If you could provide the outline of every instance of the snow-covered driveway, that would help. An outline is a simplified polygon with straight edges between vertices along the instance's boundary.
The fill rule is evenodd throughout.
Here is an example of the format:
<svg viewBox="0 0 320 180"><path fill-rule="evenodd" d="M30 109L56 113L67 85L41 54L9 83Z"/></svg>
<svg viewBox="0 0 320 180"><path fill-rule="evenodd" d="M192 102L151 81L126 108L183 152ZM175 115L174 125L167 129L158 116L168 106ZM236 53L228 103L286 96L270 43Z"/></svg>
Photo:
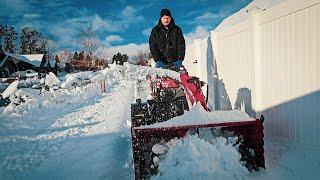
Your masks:
<svg viewBox="0 0 320 180"><path fill-rule="evenodd" d="M126 83L118 86L113 93L108 94L101 99L98 103L81 108L75 112L73 112L60 119L54 126L64 127L64 124L70 122L77 122L77 125L71 127L64 130L44 135L45 136L76 136L77 138L71 138L65 141L68 145L61 148L58 153L43 162L39 168L32 172L32 177L47 177L75 179L88 179L97 178L108 179L108 177L117 177L121 176L121 179L131 179L130 154L131 156L129 127L126 125L126 121L130 119L130 111L131 97L133 97L132 87L133 83ZM92 119L94 122L84 126L79 119Z"/></svg>
<svg viewBox="0 0 320 180"><path fill-rule="evenodd" d="M1 178L10 179L19 179L23 177L27 179L59 178L74 179L132 179L132 170L130 128L131 104L137 98L147 98L146 86L142 86L138 82L144 81L147 74L155 75L159 74L177 76L177 73L153 68L140 68L136 66L129 65L125 66L116 66L97 72L84 72L68 75L61 85L64 89L53 91L45 91L40 94L38 90L28 89L21 89L15 92L15 96L22 97L26 101L17 106L12 104L0 110L0 172ZM80 79L89 79L91 83L75 88L70 85ZM106 92L102 94L101 87L103 80L106 87ZM20 100L12 96L12 102Z"/></svg>
<svg viewBox="0 0 320 180"><path fill-rule="evenodd" d="M133 82L123 81L114 87L111 93L105 93L98 102L80 107L74 111L66 114L61 117L56 119L45 131L35 136L19 136L13 141L6 141L0 144L1 148L1 157L3 160L0 167L3 175L10 177L43 178L41 177L53 178L92 179L92 177L99 178L108 179L108 177L117 177L121 176L121 179L131 179L131 169L130 160L131 156L129 127L126 122L130 120L130 106L133 96Z"/></svg>

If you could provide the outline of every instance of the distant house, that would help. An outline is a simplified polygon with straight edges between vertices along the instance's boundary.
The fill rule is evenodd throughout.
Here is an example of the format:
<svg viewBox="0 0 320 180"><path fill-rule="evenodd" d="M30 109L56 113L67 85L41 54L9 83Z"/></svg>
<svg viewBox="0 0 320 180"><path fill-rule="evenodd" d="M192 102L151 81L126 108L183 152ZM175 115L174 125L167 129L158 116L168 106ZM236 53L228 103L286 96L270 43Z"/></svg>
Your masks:
<svg viewBox="0 0 320 180"><path fill-rule="evenodd" d="M0 53L0 77L10 77L11 74L17 71L22 71L30 69L34 70L37 72L42 72L46 73L47 72L54 71L52 67L52 64L56 64L52 62L47 61L46 56L43 54L35 54L23 55L15 54L4 52Z"/></svg>

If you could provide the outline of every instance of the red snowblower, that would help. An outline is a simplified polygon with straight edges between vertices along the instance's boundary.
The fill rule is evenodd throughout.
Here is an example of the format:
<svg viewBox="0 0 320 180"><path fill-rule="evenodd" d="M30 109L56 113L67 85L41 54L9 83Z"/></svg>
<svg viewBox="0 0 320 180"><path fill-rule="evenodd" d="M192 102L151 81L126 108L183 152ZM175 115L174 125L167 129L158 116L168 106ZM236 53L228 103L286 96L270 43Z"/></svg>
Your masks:
<svg viewBox="0 0 320 180"><path fill-rule="evenodd" d="M152 98L143 103L140 99L136 99L136 103L131 105L131 121L132 125L131 129L132 139L133 163L135 179L149 179L158 173L158 168L152 159L157 155L153 153L152 148L155 144L160 143L167 142L174 138L183 138L186 134L191 132L196 133L204 129L213 132L219 131L219 136L228 137L237 137L238 148L242 160L249 171L256 170L260 168L265 168L263 132L263 116L259 119L253 120L232 122L216 123L200 123L189 125L177 125L161 127L148 127L148 125L166 121L177 116L183 115L185 111L189 111L195 103L200 103L205 110L209 112L208 104L203 94L201 89L204 84L198 77L190 77L183 66L180 70L180 81L170 77L163 77L157 76L154 80L148 74L147 80L150 85Z"/></svg>

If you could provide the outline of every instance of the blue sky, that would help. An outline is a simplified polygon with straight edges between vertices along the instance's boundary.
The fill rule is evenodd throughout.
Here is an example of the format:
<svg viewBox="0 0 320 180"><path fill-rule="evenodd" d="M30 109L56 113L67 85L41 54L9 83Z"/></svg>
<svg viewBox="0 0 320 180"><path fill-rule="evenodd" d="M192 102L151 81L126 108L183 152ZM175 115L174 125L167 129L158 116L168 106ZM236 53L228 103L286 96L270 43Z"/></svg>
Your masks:
<svg viewBox="0 0 320 180"><path fill-rule="evenodd" d="M73 50L79 49L76 43L77 39L77 35L82 28L86 26L92 26L95 31L98 35L103 46L124 46L130 43L137 45L148 43L148 37L151 29L158 21L161 8L169 8L176 22L182 29L185 36L192 35L199 33L204 34L212 30L226 17L246 6L252 0L155 0L136 0L132 1L126 0L72 0L52 0L48 1L42 0L30 0L26 1L20 0L0 0L0 24L13 25L19 30L25 26L29 26L34 27L44 33L47 38L53 40L60 49L67 48Z"/></svg>

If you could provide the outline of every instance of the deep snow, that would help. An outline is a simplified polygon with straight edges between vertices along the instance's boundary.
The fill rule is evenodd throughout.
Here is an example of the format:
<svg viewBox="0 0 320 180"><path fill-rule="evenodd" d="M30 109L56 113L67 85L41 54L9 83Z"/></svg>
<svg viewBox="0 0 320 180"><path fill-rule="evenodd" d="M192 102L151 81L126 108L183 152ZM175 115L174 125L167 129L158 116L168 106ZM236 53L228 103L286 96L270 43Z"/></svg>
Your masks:
<svg viewBox="0 0 320 180"><path fill-rule="evenodd" d="M159 173L152 179L222 179L245 179L249 173L245 166L241 164L240 160L241 156L237 150L233 145L235 141L221 137L217 137L208 141L198 137L198 135L188 135L182 139L174 139L168 142L167 146L171 148L168 151L164 160L159 162Z"/></svg>
<svg viewBox="0 0 320 180"><path fill-rule="evenodd" d="M114 65L110 68L97 72L91 72L72 74L60 79L61 86L65 84L62 89L57 90L41 91L36 89L24 88L18 89L10 98L17 106L12 103L8 106L0 109L0 179L133 179L131 149L130 124L130 104L138 97L148 98L148 92L145 80L146 75L169 75L179 79L178 74L172 71L136 66L127 64L123 66ZM235 161L237 156L233 149L220 138L218 146L213 145L195 136L190 136L183 140L173 140L176 145L166 150L171 153L161 159L154 159L163 165L161 169L162 174L176 179L180 176L188 175L188 170L193 170L195 177L203 178L216 177L215 172L239 179L316 179L320 174L320 155L319 150L302 147L289 141L281 139L265 139L266 170L250 173L241 168L241 162ZM171 161L175 158L180 158L181 166L174 166ZM227 166L238 168L225 168L221 162L227 162L226 160L235 166ZM102 92L101 84L106 86L106 92ZM183 166L184 160L189 160L187 166ZM57 79L51 75L46 79ZM155 178L161 178L168 177L159 175ZM193 156L195 152L199 152L197 156ZM222 161L214 161L218 157ZM221 151L215 151L219 146ZM21 97L26 102L21 102ZM218 154L212 155L213 151ZM223 155L224 151L229 153Z"/></svg>

